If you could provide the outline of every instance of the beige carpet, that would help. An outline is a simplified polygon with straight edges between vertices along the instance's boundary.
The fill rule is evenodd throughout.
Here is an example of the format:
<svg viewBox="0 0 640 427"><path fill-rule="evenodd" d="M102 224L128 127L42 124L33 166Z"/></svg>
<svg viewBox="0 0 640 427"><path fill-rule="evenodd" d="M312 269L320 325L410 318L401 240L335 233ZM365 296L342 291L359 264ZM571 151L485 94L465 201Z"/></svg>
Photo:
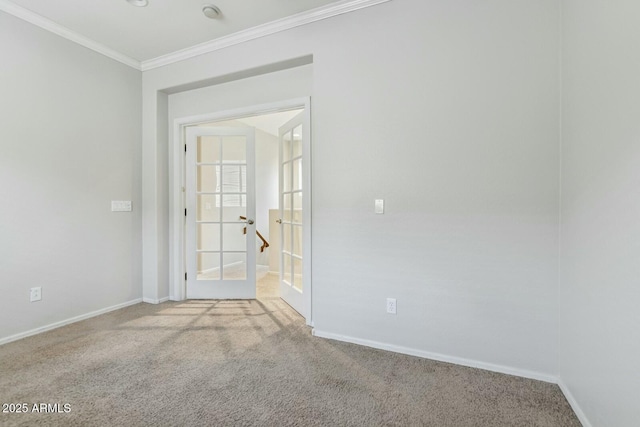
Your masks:
<svg viewBox="0 0 640 427"><path fill-rule="evenodd" d="M28 403L29 414L0 413L0 426L95 426L426 426L580 426L557 386L550 384L312 337L301 318L277 297L271 285L277 282L268 276L259 288L259 299L252 301L191 301L158 305L140 304L0 347L0 403ZM70 413L31 413L33 403L70 405Z"/></svg>

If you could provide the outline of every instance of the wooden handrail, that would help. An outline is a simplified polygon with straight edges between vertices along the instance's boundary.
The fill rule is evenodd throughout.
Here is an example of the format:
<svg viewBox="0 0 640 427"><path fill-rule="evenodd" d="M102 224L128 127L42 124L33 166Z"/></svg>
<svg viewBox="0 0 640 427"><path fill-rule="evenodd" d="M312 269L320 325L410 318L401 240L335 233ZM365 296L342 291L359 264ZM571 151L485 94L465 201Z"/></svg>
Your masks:
<svg viewBox="0 0 640 427"><path fill-rule="evenodd" d="M258 230L256 230L256 233L263 243L260 249L261 254L263 251L270 246L266 239L264 238ZM247 233L247 229L245 225L243 232L243 234L246 234ZM246 220L247 218L244 216L240 216L241 221L242 220Z"/></svg>

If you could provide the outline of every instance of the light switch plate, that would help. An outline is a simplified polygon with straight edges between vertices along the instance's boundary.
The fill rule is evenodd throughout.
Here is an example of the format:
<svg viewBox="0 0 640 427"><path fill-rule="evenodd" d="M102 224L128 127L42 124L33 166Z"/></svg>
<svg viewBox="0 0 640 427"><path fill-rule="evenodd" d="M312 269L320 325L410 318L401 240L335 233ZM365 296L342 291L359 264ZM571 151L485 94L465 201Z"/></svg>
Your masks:
<svg viewBox="0 0 640 427"><path fill-rule="evenodd" d="M114 212L128 212L132 211L132 202L130 201L111 201L111 211Z"/></svg>
<svg viewBox="0 0 640 427"><path fill-rule="evenodd" d="M376 199L375 202L375 213L378 214L383 214L384 212L384 200L382 199Z"/></svg>
<svg viewBox="0 0 640 427"><path fill-rule="evenodd" d="M40 301L42 298L42 288L40 287L35 287L30 289L30 302Z"/></svg>

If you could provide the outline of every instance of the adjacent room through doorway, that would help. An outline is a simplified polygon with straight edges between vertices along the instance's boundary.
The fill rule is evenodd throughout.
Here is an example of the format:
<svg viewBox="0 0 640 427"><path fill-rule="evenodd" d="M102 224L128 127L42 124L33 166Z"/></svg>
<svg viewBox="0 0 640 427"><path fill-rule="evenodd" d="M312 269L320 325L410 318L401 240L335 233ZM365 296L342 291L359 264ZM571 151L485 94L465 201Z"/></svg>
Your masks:
<svg viewBox="0 0 640 427"><path fill-rule="evenodd" d="M303 293L304 228L303 201L305 193L304 154L304 109L297 108L263 114L200 123L185 127L185 220L186 297L190 299L249 299L264 297L280 297L305 317Z"/></svg>

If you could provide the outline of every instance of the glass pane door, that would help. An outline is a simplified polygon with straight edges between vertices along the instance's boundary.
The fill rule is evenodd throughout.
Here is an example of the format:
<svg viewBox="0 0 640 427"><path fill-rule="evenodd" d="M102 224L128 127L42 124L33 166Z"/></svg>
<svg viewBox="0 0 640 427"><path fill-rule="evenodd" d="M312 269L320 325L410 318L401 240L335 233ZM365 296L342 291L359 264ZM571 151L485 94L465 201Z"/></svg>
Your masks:
<svg viewBox="0 0 640 427"><path fill-rule="evenodd" d="M232 128L213 127L209 128L188 128L187 133L187 251L187 298L255 298L255 240L247 237L255 235L254 152L253 128Z"/></svg>
<svg viewBox="0 0 640 427"><path fill-rule="evenodd" d="M280 268L281 275L280 286L281 297L298 312L304 315L303 287L303 261L304 257L303 248L303 199L306 190L303 185L303 114L301 113L280 128L280 228L281 239Z"/></svg>

